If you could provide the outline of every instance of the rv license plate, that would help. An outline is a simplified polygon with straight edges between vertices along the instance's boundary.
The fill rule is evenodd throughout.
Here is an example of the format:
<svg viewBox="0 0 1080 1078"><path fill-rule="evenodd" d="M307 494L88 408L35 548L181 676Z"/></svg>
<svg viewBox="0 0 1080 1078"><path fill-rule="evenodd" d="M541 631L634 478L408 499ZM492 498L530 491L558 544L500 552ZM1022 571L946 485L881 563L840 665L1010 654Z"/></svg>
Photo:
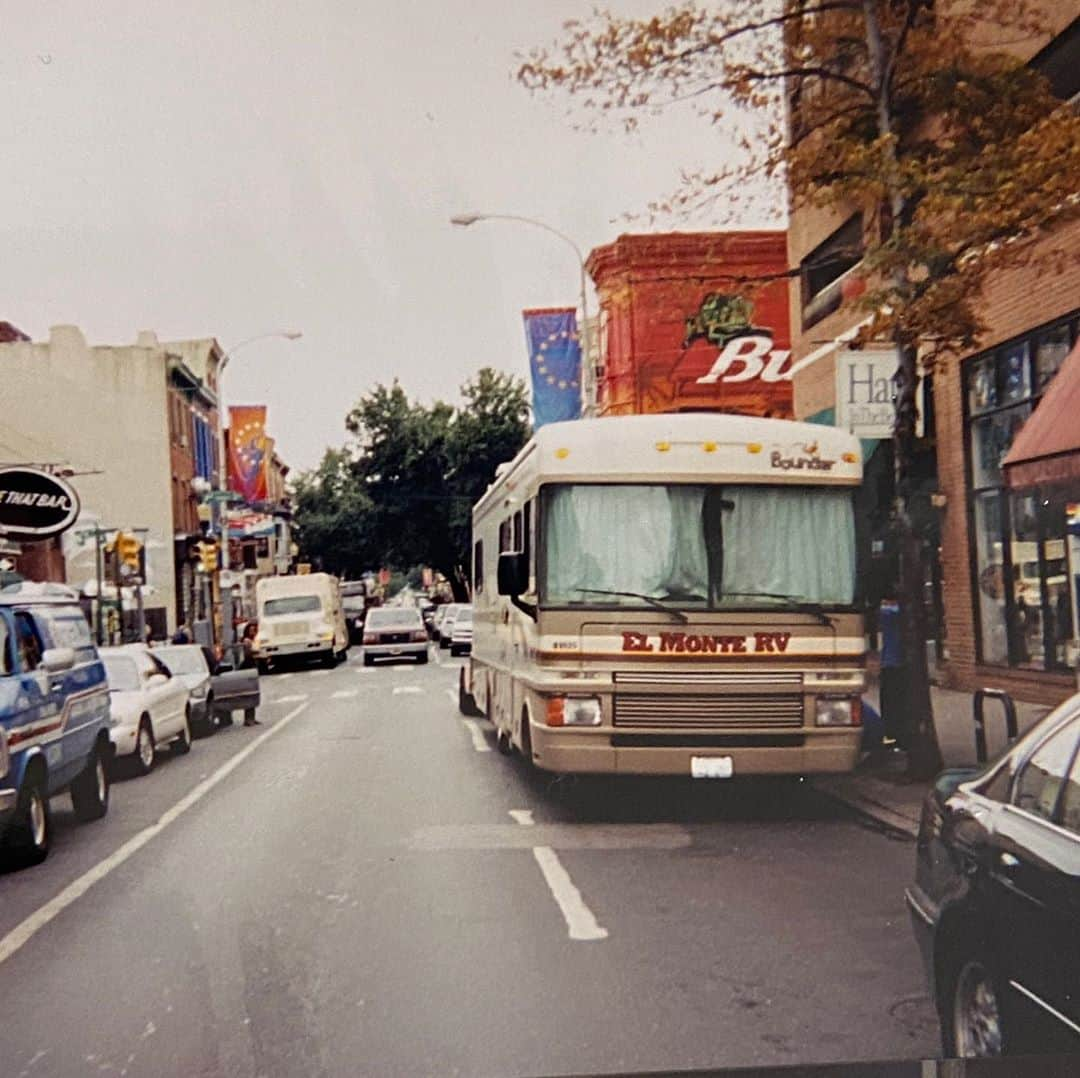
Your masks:
<svg viewBox="0 0 1080 1078"><path fill-rule="evenodd" d="M695 779L722 779L731 778L734 773L733 760L731 756L717 757L708 757L692 756L691 761L691 776Z"/></svg>

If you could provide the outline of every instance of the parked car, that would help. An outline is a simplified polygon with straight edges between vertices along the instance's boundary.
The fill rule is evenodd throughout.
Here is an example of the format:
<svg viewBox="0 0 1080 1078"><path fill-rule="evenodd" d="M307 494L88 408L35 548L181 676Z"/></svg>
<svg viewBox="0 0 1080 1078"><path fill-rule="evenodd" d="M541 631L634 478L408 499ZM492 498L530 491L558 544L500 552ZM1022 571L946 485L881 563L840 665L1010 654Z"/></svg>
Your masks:
<svg viewBox="0 0 1080 1078"><path fill-rule="evenodd" d="M453 624L458 612L464 604L456 603L451 603L446 605L444 614L439 625L439 642L440 648L445 649L450 648Z"/></svg>
<svg viewBox="0 0 1080 1078"><path fill-rule="evenodd" d="M916 879L905 895L937 1006L946 1056L977 1056L1019 1052L1080 1051L1080 814L1080 695L1076 695L1042 720L990 765L980 769L954 769L941 775L924 803L917 847Z"/></svg>
<svg viewBox="0 0 1080 1078"><path fill-rule="evenodd" d="M454 618L450 636L450 651L452 656L456 656L470 653L472 645L473 619L473 607L467 604L459 608Z"/></svg>
<svg viewBox="0 0 1080 1078"><path fill-rule="evenodd" d="M428 629L429 635L433 641L439 641L441 623L446 611L446 605L437 605L432 613L430 621L426 623Z"/></svg>
<svg viewBox="0 0 1080 1078"><path fill-rule="evenodd" d="M48 855L51 837L49 798L69 790L77 819L84 822L105 816L109 803L109 694L104 671L75 592L61 585L15 583L0 590L0 859L5 865L22 866L40 863Z"/></svg>
<svg viewBox="0 0 1080 1078"><path fill-rule="evenodd" d="M234 710L244 710L245 718L252 717L262 700L258 675L255 669L234 670L229 664L218 662L209 648L193 645L168 645L153 649L153 656L163 662L171 674L179 679L189 691L190 719L194 731L208 736L215 732L219 718L227 725Z"/></svg>
<svg viewBox="0 0 1080 1078"><path fill-rule="evenodd" d="M189 752L191 743L189 693L179 677L173 677L165 665L144 645L133 644L99 649L109 685L113 723L110 734L116 757L130 757L138 773L146 775L153 767L158 749L166 745L179 754Z"/></svg>
<svg viewBox="0 0 1080 1078"><path fill-rule="evenodd" d="M378 658L413 657L419 663L426 663L428 659L428 636L419 612L414 606L386 607L369 611L365 622L363 662L369 667Z"/></svg>

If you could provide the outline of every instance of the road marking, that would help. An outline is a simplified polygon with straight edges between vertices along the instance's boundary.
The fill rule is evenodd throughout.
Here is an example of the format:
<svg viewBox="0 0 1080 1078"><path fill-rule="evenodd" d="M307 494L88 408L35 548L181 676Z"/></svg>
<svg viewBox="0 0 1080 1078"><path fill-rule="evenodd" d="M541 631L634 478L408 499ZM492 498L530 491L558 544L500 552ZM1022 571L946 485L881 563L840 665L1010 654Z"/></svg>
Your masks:
<svg viewBox="0 0 1080 1078"><path fill-rule="evenodd" d="M608 931L600 926L582 898L581 893L575 885L553 849L547 846L536 846L532 851L537 862L567 925L570 939L582 941L602 940L608 937Z"/></svg>
<svg viewBox="0 0 1080 1078"><path fill-rule="evenodd" d="M276 675L278 680L287 680L293 676L292 672L287 672Z"/></svg>
<svg viewBox="0 0 1080 1078"><path fill-rule="evenodd" d="M540 822L529 828L516 823L470 824L445 824L420 827L411 833L408 843L410 849L422 852L442 852L528 849L534 846L547 846L560 851L574 850L663 851L686 849L692 845L691 835L685 826L667 823L647 824L593 824Z"/></svg>
<svg viewBox="0 0 1080 1078"><path fill-rule="evenodd" d="M308 694L292 694L279 697L269 702L274 703L295 703L308 700Z"/></svg>
<svg viewBox="0 0 1080 1078"><path fill-rule="evenodd" d="M358 696L358 690L340 690L332 693L331 698L334 699L351 699Z"/></svg>
<svg viewBox="0 0 1080 1078"><path fill-rule="evenodd" d="M69 885L0 939L0 964L15 954L34 936L96 884L125 862L213 789L269 739L275 736L306 709L306 702L288 713L194 788L156 821L139 832L115 851Z"/></svg>
<svg viewBox="0 0 1080 1078"><path fill-rule="evenodd" d="M366 675L372 675L377 672L374 667L368 666L362 666L364 667L357 668L355 672Z"/></svg>
<svg viewBox="0 0 1080 1078"><path fill-rule="evenodd" d="M514 809L516 810L509 810L509 815L519 824L523 826L534 826L533 810Z"/></svg>
<svg viewBox="0 0 1080 1078"><path fill-rule="evenodd" d="M392 695L407 694L421 694L425 691L417 686L395 686L392 691Z"/></svg>
<svg viewBox="0 0 1080 1078"><path fill-rule="evenodd" d="M310 676L321 677L325 677L330 675L330 671L326 669L320 669L316 670L309 671Z"/></svg>
<svg viewBox="0 0 1080 1078"><path fill-rule="evenodd" d="M491 752L490 746L484 737L483 732L480 726L475 720L469 719L463 719L462 721L469 731L471 736L474 749L478 752Z"/></svg>
<svg viewBox="0 0 1080 1078"><path fill-rule="evenodd" d="M451 688L447 688L445 691L451 702L456 704L458 700L457 692Z"/></svg>

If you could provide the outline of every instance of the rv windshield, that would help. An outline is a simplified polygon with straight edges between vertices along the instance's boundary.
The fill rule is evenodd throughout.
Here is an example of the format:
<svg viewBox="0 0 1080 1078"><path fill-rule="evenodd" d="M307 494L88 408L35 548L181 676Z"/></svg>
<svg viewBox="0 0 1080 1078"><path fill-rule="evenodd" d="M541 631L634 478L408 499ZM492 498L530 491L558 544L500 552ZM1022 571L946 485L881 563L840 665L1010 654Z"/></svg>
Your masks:
<svg viewBox="0 0 1080 1078"><path fill-rule="evenodd" d="M806 486L582 484L550 486L544 490L541 603L578 606L643 605L642 597L687 609L781 608L804 602L842 608L853 603L856 561L852 494L846 489Z"/></svg>

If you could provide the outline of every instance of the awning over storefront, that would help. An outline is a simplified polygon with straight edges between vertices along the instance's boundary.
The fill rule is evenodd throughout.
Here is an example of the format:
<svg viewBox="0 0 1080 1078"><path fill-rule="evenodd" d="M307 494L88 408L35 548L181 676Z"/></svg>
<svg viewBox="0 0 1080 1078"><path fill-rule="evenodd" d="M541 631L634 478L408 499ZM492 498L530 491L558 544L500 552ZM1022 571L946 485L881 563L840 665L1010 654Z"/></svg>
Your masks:
<svg viewBox="0 0 1080 1078"><path fill-rule="evenodd" d="M1021 429L1003 463L1007 484L1014 488L1032 486L1080 478L1080 342L1064 360L1037 408Z"/></svg>

